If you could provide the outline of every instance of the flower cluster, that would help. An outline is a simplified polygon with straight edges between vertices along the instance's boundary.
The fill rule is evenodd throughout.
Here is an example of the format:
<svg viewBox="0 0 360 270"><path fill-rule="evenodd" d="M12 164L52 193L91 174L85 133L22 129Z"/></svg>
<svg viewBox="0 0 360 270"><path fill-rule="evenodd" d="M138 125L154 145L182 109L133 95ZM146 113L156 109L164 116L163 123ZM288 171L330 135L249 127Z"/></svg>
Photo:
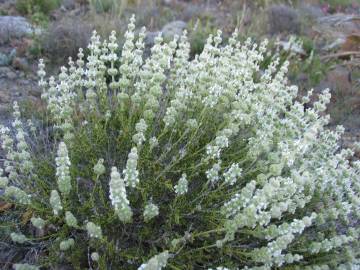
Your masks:
<svg viewBox="0 0 360 270"><path fill-rule="evenodd" d="M124 179L126 186L128 186L134 188L136 187L139 182L139 173L137 169L138 152L136 147L134 147L130 150L132 151L129 153L127 162L126 167L123 171Z"/></svg>
<svg viewBox="0 0 360 270"><path fill-rule="evenodd" d="M68 155L68 151L65 143L61 142L59 145L56 160L55 158L57 169L56 167L56 172L58 187L59 191L65 196L70 194L71 188L70 165L70 160Z"/></svg>
<svg viewBox="0 0 360 270"><path fill-rule="evenodd" d="M69 239L61 241L59 247L61 251L65 251L70 249L70 248L74 246L75 242L73 238L69 238Z"/></svg>
<svg viewBox="0 0 360 270"><path fill-rule="evenodd" d="M53 210L54 215L59 215L59 213L63 210L63 206L62 205L60 196L57 190L53 190L51 191L50 200L50 204Z"/></svg>
<svg viewBox="0 0 360 270"><path fill-rule="evenodd" d="M8 127L0 126L0 138L2 142L1 145L6 154L4 162L5 173L8 175L4 177L1 177L0 181L2 186L5 187L10 183L15 185L18 187L23 187L29 184L25 182L24 175L28 176L32 175L33 163L30 157L30 148L26 140L27 134L25 131L25 128L20 118L20 110L17 102L14 102L13 107L14 112L13 114L14 120L12 123L12 130ZM13 130L15 134L14 139L10 136ZM2 169L1 173L2 175L3 171Z"/></svg>
<svg viewBox="0 0 360 270"><path fill-rule="evenodd" d="M5 190L4 195L10 198L12 198L17 202L21 204L27 205L31 203L31 199L30 195L26 194L23 190L17 187L13 186L9 186L5 188Z"/></svg>
<svg viewBox="0 0 360 270"><path fill-rule="evenodd" d="M187 193L188 189L188 182L186 178L186 174L183 174L179 180L177 185L174 186L175 190L175 193L179 195L183 195L183 194Z"/></svg>
<svg viewBox="0 0 360 270"><path fill-rule="evenodd" d="M26 243L24 242L28 241L27 237L24 235L20 233L11 233L10 236L13 242L21 244Z"/></svg>
<svg viewBox="0 0 360 270"><path fill-rule="evenodd" d="M147 127L147 125L144 119L140 119L138 123L135 125L135 129L137 132L132 138L135 144L139 145L138 146L142 144L145 140L144 132L146 131Z"/></svg>
<svg viewBox="0 0 360 270"><path fill-rule="evenodd" d="M239 166L238 164L232 164L229 169L225 172L223 176L224 176L224 182L230 185L234 185L238 178L241 176L242 170Z"/></svg>
<svg viewBox="0 0 360 270"><path fill-rule="evenodd" d="M165 251L161 253L156 255L150 259L147 263L141 265L138 269L139 270L160 270L164 268L167 264L168 258L169 260L170 255L168 251Z"/></svg>
<svg viewBox="0 0 360 270"><path fill-rule="evenodd" d="M65 214L65 221L68 226L71 227L77 228L78 227L78 223L76 218L70 211L66 211Z"/></svg>
<svg viewBox="0 0 360 270"><path fill-rule="evenodd" d="M116 167L113 167L111 171L111 179L109 184L110 188L110 196L111 202L115 209L115 212L118 216L120 220L124 222L128 222L131 221L132 215L132 211L129 205L129 201L127 197L124 179L123 180L118 172Z"/></svg>
<svg viewBox="0 0 360 270"><path fill-rule="evenodd" d="M92 254L91 252L91 259L94 261L98 261L100 257L98 253L97 252L93 252Z"/></svg>
<svg viewBox="0 0 360 270"><path fill-rule="evenodd" d="M40 268L36 266L28 264L14 264L13 266L14 270L39 270Z"/></svg>
<svg viewBox="0 0 360 270"><path fill-rule="evenodd" d="M89 236L89 237L94 238L101 239L103 237L101 227L96 225L95 223L91 222L87 222L86 225L86 229Z"/></svg>
<svg viewBox="0 0 360 270"><path fill-rule="evenodd" d="M39 217L32 217L31 220L32 225L37 228L41 230L42 229L44 228L46 221Z"/></svg>
<svg viewBox="0 0 360 270"><path fill-rule="evenodd" d="M99 176L104 174L106 170L105 166L103 165L104 161L105 160L101 158L101 160L100 158L96 164L93 169L95 174L98 178Z"/></svg>
<svg viewBox="0 0 360 270"><path fill-rule="evenodd" d="M153 218L159 215L159 210L158 206L150 202L145 207L143 215L144 217L145 222L147 222L151 220Z"/></svg>

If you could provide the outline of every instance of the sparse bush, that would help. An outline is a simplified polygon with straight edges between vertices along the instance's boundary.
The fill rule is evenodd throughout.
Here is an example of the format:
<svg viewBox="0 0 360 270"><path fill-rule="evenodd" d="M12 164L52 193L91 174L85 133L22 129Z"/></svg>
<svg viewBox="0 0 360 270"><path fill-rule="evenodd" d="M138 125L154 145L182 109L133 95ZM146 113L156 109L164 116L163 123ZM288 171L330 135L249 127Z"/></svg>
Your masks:
<svg viewBox="0 0 360 270"><path fill-rule="evenodd" d="M125 35L125 42L119 59L115 32L103 43L95 33L88 48L90 52L86 60L81 49L76 61L62 68L58 77L45 79L44 63L39 64L39 83L43 90L42 98L47 104L49 120L31 136L20 117L19 107L15 103L13 128L1 126L0 138L6 157L0 183L5 190L3 200L16 205L8 215L19 217L9 223L8 236L2 242L14 242L19 251L36 253L42 256L36 261L25 255L21 267L27 264L53 269L58 264L69 264L75 269L209 269L213 266L217 269L355 269L359 266L359 178L360 162L348 162L353 151L337 146L343 130L340 126L334 132L324 128L330 118L322 115L331 96L326 90L310 108L305 108L309 95L296 102L297 87L288 85L286 78L287 64L274 60L263 70L259 69L266 53L266 42L257 45L248 40L243 44L237 41L236 32L222 48L221 31L208 38L202 53L190 61L190 45L185 34L165 44L160 36L156 37L150 58L142 59L145 30L140 31L138 39L134 37L134 17ZM1 219L8 220L6 213Z"/></svg>
<svg viewBox="0 0 360 270"><path fill-rule="evenodd" d="M100 13L108 12L111 13L118 15L120 15L125 8L127 7L128 1L129 0L90 0L89 2L91 7L95 12Z"/></svg>
<svg viewBox="0 0 360 270"><path fill-rule="evenodd" d="M215 34L216 30L212 27L209 21L208 20L205 24L199 20L195 21L190 22L189 30L189 39L191 46L191 55L194 56L201 53L203 50L206 43L206 38L211 34Z"/></svg>
<svg viewBox="0 0 360 270"><path fill-rule="evenodd" d="M60 5L60 0L16 0L16 8L20 13L30 15L37 12L40 12L44 14L48 14Z"/></svg>
<svg viewBox="0 0 360 270"><path fill-rule="evenodd" d="M42 49L44 54L49 57L53 61L59 61L65 63L68 61L62 57L65 56L70 56L76 58L79 48L86 48L91 36L92 28L91 24L80 19L73 17L69 17L53 23L49 26L48 30L44 33L40 41L40 45Z"/></svg>
<svg viewBox="0 0 360 270"><path fill-rule="evenodd" d="M274 5L269 7L268 12L268 18L269 32L272 34L276 34L284 32L288 33L299 34L301 29L301 22L298 14L296 10L289 6L283 5Z"/></svg>
<svg viewBox="0 0 360 270"><path fill-rule="evenodd" d="M320 3L323 4L327 4L331 7L330 8L338 9L336 8L342 8L352 5L350 4L354 4L358 1L354 0L321 0Z"/></svg>

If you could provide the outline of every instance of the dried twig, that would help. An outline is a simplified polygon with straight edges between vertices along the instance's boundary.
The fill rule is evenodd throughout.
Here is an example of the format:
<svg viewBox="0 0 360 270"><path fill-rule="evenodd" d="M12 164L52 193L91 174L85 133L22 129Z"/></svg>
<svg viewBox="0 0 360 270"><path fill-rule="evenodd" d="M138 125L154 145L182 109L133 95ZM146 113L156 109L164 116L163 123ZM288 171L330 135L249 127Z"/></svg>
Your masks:
<svg viewBox="0 0 360 270"><path fill-rule="evenodd" d="M347 52L342 52L326 55L320 57L321 60L326 60L332 58L336 58L346 56L350 56L355 55L353 56L359 55L360 57L360 51L345 51Z"/></svg>

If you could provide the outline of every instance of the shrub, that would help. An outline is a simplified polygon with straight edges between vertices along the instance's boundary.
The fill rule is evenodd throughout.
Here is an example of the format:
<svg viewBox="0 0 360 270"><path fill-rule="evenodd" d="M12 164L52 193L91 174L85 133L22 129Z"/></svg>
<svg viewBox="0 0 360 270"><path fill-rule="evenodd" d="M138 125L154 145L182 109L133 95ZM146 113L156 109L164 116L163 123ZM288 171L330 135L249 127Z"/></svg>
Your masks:
<svg viewBox="0 0 360 270"><path fill-rule="evenodd" d="M215 34L216 30L212 27L210 21L206 21L205 25L199 20L195 21L197 22L192 21L190 22L189 31L189 39L191 46L190 45L191 51L191 56L193 56L199 54L203 51L206 42L206 38L211 34Z"/></svg>
<svg viewBox="0 0 360 270"><path fill-rule="evenodd" d="M38 12L40 12L44 14L48 14L60 5L60 0L16 0L16 9L22 14L27 14L29 15Z"/></svg>
<svg viewBox="0 0 360 270"><path fill-rule="evenodd" d="M278 34L284 32L288 33L299 34L301 29L301 22L298 14L296 10L289 6L283 5L272 5L268 10L268 22L269 30L270 34Z"/></svg>
<svg viewBox="0 0 360 270"><path fill-rule="evenodd" d="M47 30L40 39L40 46L42 49L44 54L48 57L53 61L61 61L65 63L64 55L76 58L79 48L83 48L87 46L91 36L92 28L91 24L85 22L80 19L73 17L68 17L70 18L65 18L60 21L52 23Z"/></svg>
<svg viewBox="0 0 360 270"><path fill-rule="evenodd" d="M122 11L127 7L127 0L89 0L90 6L95 12L99 13L110 12L117 15L121 15Z"/></svg>
<svg viewBox="0 0 360 270"><path fill-rule="evenodd" d="M329 91L324 91L312 108L305 108L309 95L296 102L297 87L288 85L286 78L287 62L280 66L276 59L264 71L259 68L266 53L266 41L257 46L250 41L239 43L235 32L226 46L221 47L221 32L209 37L202 53L189 61L190 47L185 33L169 43L163 43L161 36L156 37L150 58L142 59L144 29L134 38L134 17L125 35L126 40L119 58L115 32L104 42L94 33L89 46L90 54L86 60L81 49L76 62L70 61L68 67L62 67L58 77L45 79L44 64L40 61L39 68L40 84L43 88L42 98L47 104L49 118L42 128L28 132L20 117L19 107L15 103L13 128L1 127L1 141L6 154L1 184L5 189L4 200L16 205L9 215L19 215L9 227L7 241L13 241L19 250L34 250L42 256L36 261L27 256L16 268L38 265L47 268L55 267L59 263L72 265L74 269L209 269L213 267L220 269L345 269L359 267L359 161L350 163L351 150L339 148L338 142L344 129L340 127L333 131L324 128L330 119L322 114L330 98ZM40 223L42 230L41 238L31 233Z"/></svg>
<svg viewBox="0 0 360 270"><path fill-rule="evenodd" d="M322 0L319 2L322 4L326 4L330 6L330 8L336 8L334 9L340 8L344 8L356 3L356 1L354 0Z"/></svg>

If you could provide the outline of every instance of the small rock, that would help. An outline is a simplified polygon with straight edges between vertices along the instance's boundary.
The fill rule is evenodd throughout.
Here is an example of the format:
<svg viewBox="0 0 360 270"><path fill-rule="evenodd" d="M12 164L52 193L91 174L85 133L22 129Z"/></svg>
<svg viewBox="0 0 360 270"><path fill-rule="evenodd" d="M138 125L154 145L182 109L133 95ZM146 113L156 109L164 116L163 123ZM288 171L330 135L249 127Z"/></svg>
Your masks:
<svg viewBox="0 0 360 270"><path fill-rule="evenodd" d="M23 86L27 86L30 85L31 82L29 80L25 79L21 79L19 82L19 84Z"/></svg>
<svg viewBox="0 0 360 270"><path fill-rule="evenodd" d="M10 95L8 95L10 94L4 91L5 90L0 90L0 103L5 104L5 103L9 103L11 99ZM0 110L1 112L1 108Z"/></svg>
<svg viewBox="0 0 360 270"><path fill-rule="evenodd" d="M33 32L33 29L31 25L24 17L16 16L0 16L0 43L3 44L9 42L11 39L16 38L21 38L26 36L30 36Z"/></svg>
<svg viewBox="0 0 360 270"><path fill-rule="evenodd" d="M39 98L41 97L41 90L36 88L33 88L29 90L29 95Z"/></svg>
<svg viewBox="0 0 360 270"><path fill-rule="evenodd" d="M62 6L67 10L72 10L76 8L76 1L74 0L63 0L62 2Z"/></svg>
<svg viewBox="0 0 360 270"><path fill-rule="evenodd" d="M0 77L3 75L7 76L6 75L7 73L11 71L12 70L8 67L4 66L0 66Z"/></svg>
<svg viewBox="0 0 360 270"><path fill-rule="evenodd" d="M16 69L24 71L28 71L32 69L31 68L26 58L23 58L15 57L12 62L12 66Z"/></svg>
<svg viewBox="0 0 360 270"><path fill-rule="evenodd" d="M354 15L342 14L337 14L335 15L331 15L318 18L316 27L319 31L321 33L325 32L327 34L332 34L336 36L338 36L342 34L342 36L347 36L353 34L359 33L360 29L360 23L359 16Z"/></svg>
<svg viewBox="0 0 360 270"><path fill-rule="evenodd" d="M5 54L0 52L0 66L6 66L10 64L11 62L11 60L8 55Z"/></svg>
<svg viewBox="0 0 360 270"><path fill-rule="evenodd" d="M4 122L2 118L5 117L7 117L9 114L9 106L5 104L0 104L0 112L1 120L2 124Z"/></svg>
<svg viewBox="0 0 360 270"><path fill-rule="evenodd" d="M17 74L14 72L10 70L10 72L9 70L6 74L6 77L11 80L13 80L17 78Z"/></svg>
<svg viewBox="0 0 360 270"><path fill-rule="evenodd" d="M176 35L181 36L183 31L187 26L187 23L183 21L174 21L167 24L163 27L161 31L165 39L171 39Z"/></svg>
<svg viewBox="0 0 360 270"><path fill-rule="evenodd" d="M301 25L300 21L299 16L296 10L288 6L282 5L272 5L268 10L268 16L269 30L270 34L276 34L285 32L287 33L298 34L300 33Z"/></svg>

